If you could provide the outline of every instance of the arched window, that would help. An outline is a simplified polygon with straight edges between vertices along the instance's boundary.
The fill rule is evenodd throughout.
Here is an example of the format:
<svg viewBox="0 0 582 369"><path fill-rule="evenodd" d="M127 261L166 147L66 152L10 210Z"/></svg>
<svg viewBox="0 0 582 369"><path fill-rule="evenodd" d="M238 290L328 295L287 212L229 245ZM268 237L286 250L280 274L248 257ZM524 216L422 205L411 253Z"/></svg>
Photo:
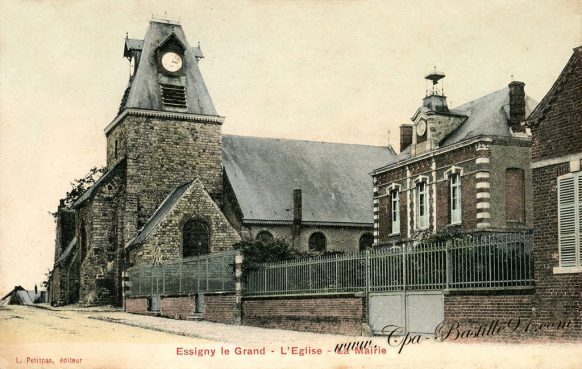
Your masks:
<svg viewBox="0 0 582 369"><path fill-rule="evenodd" d="M372 234L370 233L365 233L360 237L359 242L359 250L362 251L373 246L374 238Z"/></svg>
<svg viewBox="0 0 582 369"><path fill-rule="evenodd" d="M264 230L260 232L259 232L256 237L256 240L260 241L264 243L268 243L272 241L273 241L274 237L273 236L269 231Z"/></svg>
<svg viewBox="0 0 582 369"><path fill-rule="evenodd" d="M184 224L183 231L183 257L190 257L208 254L210 251L210 233L208 225L204 222L200 220L191 219Z"/></svg>
<svg viewBox="0 0 582 369"><path fill-rule="evenodd" d="M312 251L321 252L326 250L326 238L324 234L320 232L315 232L310 236L309 241L309 250Z"/></svg>

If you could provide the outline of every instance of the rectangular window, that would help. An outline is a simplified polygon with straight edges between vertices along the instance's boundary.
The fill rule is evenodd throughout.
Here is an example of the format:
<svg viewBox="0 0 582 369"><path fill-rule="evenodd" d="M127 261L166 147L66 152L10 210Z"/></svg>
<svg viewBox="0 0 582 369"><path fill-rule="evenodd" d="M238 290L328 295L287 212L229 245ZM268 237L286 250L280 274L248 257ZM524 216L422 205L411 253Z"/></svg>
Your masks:
<svg viewBox="0 0 582 369"><path fill-rule="evenodd" d="M450 214L451 224L461 224L461 180L459 174L454 174L449 177L450 187Z"/></svg>
<svg viewBox="0 0 582 369"><path fill-rule="evenodd" d="M390 192L391 199L392 221L392 228L391 233L394 234L399 234L400 232L400 208L399 191L395 190Z"/></svg>
<svg viewBox="0 0 582 369"><path fill-rule="evenodd" d="M582 183L582 176L579 172L574 174L568 174L558 179L558 219L559 241L559 261L560 267L581 267L581 251L580 238L582 212L581 199L580 199Z"/></svg>
<svg viewBox="0 0 582 369"><path fill-rule="evenodd" d="M505 203L506 211L506 221L515 222L525 223L525 185L524 170L519 168L506 168L506 184L505 188L506 204Z"/></svg>
<svg viewBox="0 0 582 369"><path fill-rule="evenodd" d="M424 229L428 228L428 198L427 187L425 182L419 182L416 187L416 211L417 229Z"/></svg>

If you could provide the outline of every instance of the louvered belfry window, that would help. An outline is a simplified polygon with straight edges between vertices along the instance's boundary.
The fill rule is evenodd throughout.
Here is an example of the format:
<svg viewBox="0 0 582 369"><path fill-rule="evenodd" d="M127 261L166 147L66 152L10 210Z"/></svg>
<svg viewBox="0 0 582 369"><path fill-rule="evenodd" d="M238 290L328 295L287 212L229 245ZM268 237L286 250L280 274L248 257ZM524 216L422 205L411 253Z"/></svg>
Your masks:
<svg viewBox="0 0 582 369"><path fill-rule="evenodd" d="M582 206L580 197L582 190L582 175L579 173L568 174L558 178L558 206L559 238L559 253L560 267L577 267L581 266L581 234Z"/></svg>
<svg viewBox="0 0 582 369"><path fill-rule="evenodd" d="M160 84L161 90L162 102L164 106L169 107L186 109L187 107L185 88L184 86L173 85L169 84L162 83Z"/></svg>

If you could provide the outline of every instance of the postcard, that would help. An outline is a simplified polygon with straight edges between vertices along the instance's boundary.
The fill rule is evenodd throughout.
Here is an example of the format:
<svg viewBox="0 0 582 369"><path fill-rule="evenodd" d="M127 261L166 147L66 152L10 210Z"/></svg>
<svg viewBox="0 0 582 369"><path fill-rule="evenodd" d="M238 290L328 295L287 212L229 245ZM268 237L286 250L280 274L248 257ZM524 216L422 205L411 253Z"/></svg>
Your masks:
<svg viewBox="0 0 582 369"><path fill-rule="evenodd" d="M53 1L1 2L0 21L0 368L490 368L579 368L582 364L582 120L582 4L576 0L532 1L273 1Z"/></svg>

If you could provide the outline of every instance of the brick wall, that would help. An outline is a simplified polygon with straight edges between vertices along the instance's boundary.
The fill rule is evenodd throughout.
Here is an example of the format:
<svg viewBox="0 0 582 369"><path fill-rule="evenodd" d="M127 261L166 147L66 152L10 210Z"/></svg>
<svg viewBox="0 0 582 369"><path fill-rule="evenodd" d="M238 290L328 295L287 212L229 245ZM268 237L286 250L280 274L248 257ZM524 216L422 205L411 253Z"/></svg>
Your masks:
<svg viewBox="0 0 582 369"><path fill-rule="evenodd" d="M568 163L534 169L533 174L533 189L535 198L534 207L535 216L534 221L535 236L534 241L534 274L536 278L536 308L535 319L539 322L557 320L571 319L574 328L570 331L558 332L564 336L582 338L582 273L554 274L553 269L559 265L557 198L557 177L564 173L565 168L570 168Z"/></svg>
<svg viewBox="0 0 582 369"><path fill-rule="evenodd" d="M125 310L129 313L140 314L147 314L149 313L148 308L148 299L146 298L127 298L125 301L126 306Z"/></svg>
<svg viewBox="0 0 582 369"><path fill-rule="evenodd" d="M546 106L542 106L537 116L542 116L540 122L531 128L533 137L532 152L532 157L534 161L564 156L569 154L582 152L582 141L579 136L580 124L582 120L582 50L578 47L556 83L558 92L549 96Z"/></svg>
<svg viewBox="0 0 582 369"><path fill-rule="evenodd" d="M237 295L234 293L230 293L226 294L206 294L204 297L204 319L209 321L232 324L236 324L239 322L239 318L237 314Z"/></svg>
<svg viewBox="0 0 582 369"><path fill-rule="evenodd" d="M177 297L162 297L160 303L160 316L176 319L185 319L191 315L195 312L196 305L196 301L195 296L181 296Z"/></svg>
<svg viewBox="0 0 582 369"><path fill-rule="evenodd" d="M243 298L242 305L242 324L253 326L272 328L351 335L362 335L362 324L366 322L364 297L351 296L321 296L289 297L285 296L272 298Z"/></svg>

